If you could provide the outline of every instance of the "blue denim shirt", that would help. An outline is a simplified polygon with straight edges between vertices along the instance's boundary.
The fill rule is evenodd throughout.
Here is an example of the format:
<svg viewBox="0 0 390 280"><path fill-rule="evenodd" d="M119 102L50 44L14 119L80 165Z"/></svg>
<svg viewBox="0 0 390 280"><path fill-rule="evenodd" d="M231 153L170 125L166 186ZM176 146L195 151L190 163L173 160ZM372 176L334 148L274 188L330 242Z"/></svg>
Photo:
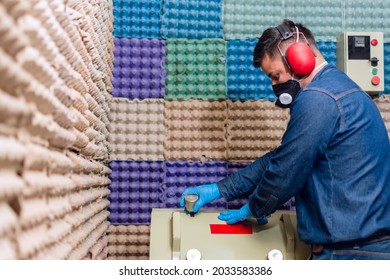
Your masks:
<svg viewBox="0 0 390 280"><path fill-rule="evenodd" d="M355 84L349 77L332 65L327 65L315 76L311 83L301 90L290 108L290 119L280 146L255 161L243 169L230 175L216 184L222 195L228 201L242 197L249 197L250 211L257 217L271 214L290 198L295 195L299 237L302 241L313 244L322 244L354 240L367 237L382 229L390 230L390 143L384 123L373 100Z"/></svg>

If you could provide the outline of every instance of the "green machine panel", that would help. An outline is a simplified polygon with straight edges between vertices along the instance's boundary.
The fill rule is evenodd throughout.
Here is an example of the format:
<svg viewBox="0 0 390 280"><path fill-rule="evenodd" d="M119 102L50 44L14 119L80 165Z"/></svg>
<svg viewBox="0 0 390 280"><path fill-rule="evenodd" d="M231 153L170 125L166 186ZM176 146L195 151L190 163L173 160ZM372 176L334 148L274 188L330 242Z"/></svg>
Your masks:
<svg viewBox="0 0 390 280"><path fill-rule="evenodd" d="M201 211L193 217L177 209L153 209L151 221L150 252L150 260L196 260L200 259L207 260L251 260L282 259L292 260L297 259L304 260L309 258L311 250L310 246L299 240L296 229L296 219L295 212L283 211L277 211L268 218L268 224L259 225L255 219L249 219L239 224L229 225L218 219L219 211Z"/></svg>

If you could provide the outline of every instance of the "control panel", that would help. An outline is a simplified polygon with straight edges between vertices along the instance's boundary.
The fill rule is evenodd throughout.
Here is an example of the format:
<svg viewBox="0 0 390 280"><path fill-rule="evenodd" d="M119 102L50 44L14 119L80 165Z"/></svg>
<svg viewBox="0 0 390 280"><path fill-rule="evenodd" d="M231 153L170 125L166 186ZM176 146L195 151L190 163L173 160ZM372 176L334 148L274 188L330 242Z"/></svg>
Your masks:
<svg viewBox="0 0 390 280"><path fill-rule="evenodd" d="M365 91L370 94L374 95L384 90L384 49L383 32L346 32L341 34L337 38L337 67L348 75L353 80Z"/></svg>

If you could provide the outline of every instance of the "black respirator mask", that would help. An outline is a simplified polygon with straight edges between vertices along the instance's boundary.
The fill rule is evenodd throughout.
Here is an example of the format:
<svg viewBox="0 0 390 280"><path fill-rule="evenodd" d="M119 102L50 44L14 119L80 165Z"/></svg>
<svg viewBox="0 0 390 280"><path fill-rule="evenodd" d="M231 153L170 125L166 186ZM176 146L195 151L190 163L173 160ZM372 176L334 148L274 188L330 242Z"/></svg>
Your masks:
<svg viewBox="0 0 390 280"><path fill-rule="evenodd" d="M288 108L290 107L292 102L295 98L298 93L301 89L299 82L296 80L291 79L284 83L277 84L272 86L274 92L278 99L275 103L276 106L283 108Z"/></svg>

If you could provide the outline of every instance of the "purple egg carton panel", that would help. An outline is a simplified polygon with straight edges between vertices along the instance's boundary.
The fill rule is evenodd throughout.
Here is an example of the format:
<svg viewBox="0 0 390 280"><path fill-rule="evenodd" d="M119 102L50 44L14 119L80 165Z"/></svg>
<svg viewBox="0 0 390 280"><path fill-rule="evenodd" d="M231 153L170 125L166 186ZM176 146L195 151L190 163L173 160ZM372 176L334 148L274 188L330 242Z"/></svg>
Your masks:
<svg viewBox="0 0 390 280"><path fill-rule="evenodd" d="M113 97L122 97L130 99L137 99L141 100L149 98L163 98L165 90L165 78L166 74L164 65L165 59L165 41L160 39L114 38L114 53L113 84L114 88L113 93Z"/></svg>
<svg viewBox="0 0 390 280"><path fill-rule="evenodd" d="M179 204L182 192L187 188L216 182L226 177L227 175L227 163L220 161L195 162L175 161L165 161L164 191L165 195L164 204L164 208L181 208ZM204 206L205 209L227 209L227 202L223 199L219 199L209 203Z"/></svg>
<svg viewBox="0 0 390 280"><path fill-rule="evenodd" d="M230 163L222 161L193 162L179 161L113 161L109 163L109 167L112 171L109 177L112 181L109 187L111 192L108 197L110 204L108 208L110 215L107 219L113 224L119 225L138 224L150 224L151 218L151 212L153 208L182 208L179 204L182 192L187 188L217 182L232 173L245 167L248 163ZM205 205L203 209L240 209L247 201L247 199L238 199L227 203L223 198L209 203ZM280 209L287 210L295 210L295 200L291 199L283 205Z"/></svg>
<svg viewBox="0 0 390 280"><path fill-rule="evenodd" d="M108 197L110 204L108 208L110 215L107 219L113 224L150 224L151 212L151 208L160 208L164 206L162 190L163 176L163 161L112 161L109 166L113 172L109 175L112 182L109 186L111 192Z"/></svg>

